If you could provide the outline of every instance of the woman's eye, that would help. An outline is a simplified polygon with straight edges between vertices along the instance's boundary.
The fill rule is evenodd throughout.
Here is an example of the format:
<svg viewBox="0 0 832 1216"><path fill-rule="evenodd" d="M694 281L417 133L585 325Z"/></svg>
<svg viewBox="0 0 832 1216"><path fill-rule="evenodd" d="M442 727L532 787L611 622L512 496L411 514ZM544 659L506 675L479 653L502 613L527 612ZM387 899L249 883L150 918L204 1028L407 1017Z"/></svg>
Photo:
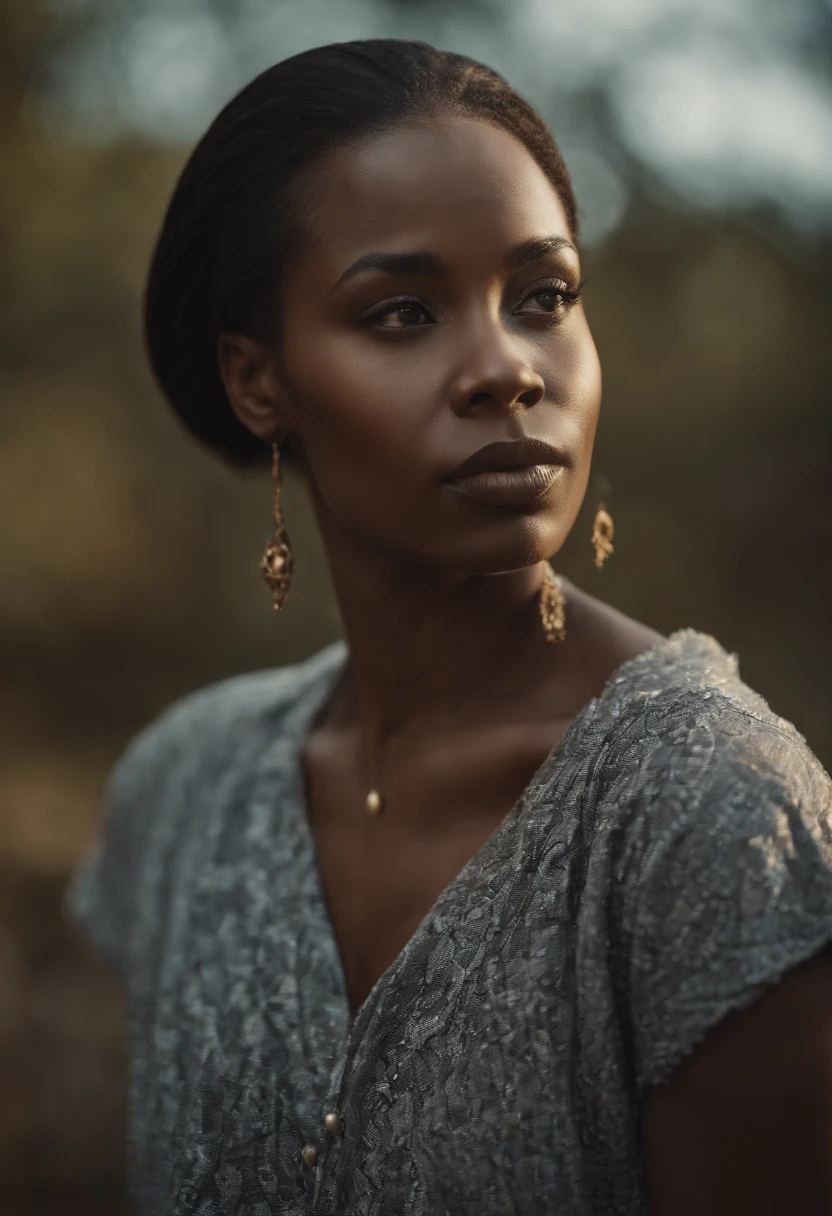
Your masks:
<svg viewBox="0 0 832 1216"><path fill-rule="evenodd" d="M564 301L564 297L562 293L552 290L548 290L534 294L532 298L536 300L545 311L551 311Z"/></svg>
<svg viewBox="0 0 832 1216"><path fill-rule="evenodd" d="M546 287L535 292L525 298L519 311L526 312L535 312L552 313L564 305L575 300L575 293L570 293L566 288ZM537 303L537 308L528 306Z"/></svg>
<svg viewBox="0 0 832 1216"><path fill-rule="evenodd" d="M404 302L389 307L382 312L378 312L369 318L371 322L383 328L400 329L431 323L432 319L423 305L413 302Z"/></svg>

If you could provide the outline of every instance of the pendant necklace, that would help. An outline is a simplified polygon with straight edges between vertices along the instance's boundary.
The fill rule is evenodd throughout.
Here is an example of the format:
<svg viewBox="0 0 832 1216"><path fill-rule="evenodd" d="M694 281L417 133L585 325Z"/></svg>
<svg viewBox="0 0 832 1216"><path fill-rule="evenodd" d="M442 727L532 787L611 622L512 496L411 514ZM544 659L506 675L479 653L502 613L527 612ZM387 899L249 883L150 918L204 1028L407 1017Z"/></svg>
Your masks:
<svg viewBox="0 0 832 1216"><path fill-rule="evenodd" d="M382 805L382 800L379 793L376 789L372 789L367 793L365 804L367 812L372 815L376 815L380 812Z"/></svg>
<svg viewBox="0 0 832 1216"><path fill-rule="evenodd" d="M380 791L376 788L372 786L367 793L365 799L365 810L368 815L375 817L382 811L383 801Z"/></svg>
<svg viewBox="0 0 832 1216"><path fill-rule="evenodd" d="M565 600L560 579L547 561L544 565L544 575L539 596L539 610L547 641L555 643L563 642L566 636L565 617ZM382 796L376 788L371 788L366 796L365 807L368 814L376 816L381 812L383 804Z"/></svg>

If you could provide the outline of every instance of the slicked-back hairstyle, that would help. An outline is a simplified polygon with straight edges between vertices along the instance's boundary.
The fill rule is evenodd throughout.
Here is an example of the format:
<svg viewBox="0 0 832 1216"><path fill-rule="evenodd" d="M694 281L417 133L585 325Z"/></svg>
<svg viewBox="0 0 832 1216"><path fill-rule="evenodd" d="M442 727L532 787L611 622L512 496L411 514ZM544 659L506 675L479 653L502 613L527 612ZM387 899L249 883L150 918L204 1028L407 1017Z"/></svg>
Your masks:
<svg viewBox="0 0 832 1216"><path fill-rule="evenodd" d="M539 115L497 72L474 60L416 41L375 39L326 45L295 55L263 71L226 104L193 149L175 186L152 257L144 299L145 340L152 370L170 404L192 434L234 465L249 466L268 462L271 449L244 427L231 409L219 369L216 343L221 332L241 333L267 343L279 333L278 284L293 231L293 191L303 174L326 152L411 120L451 111L490 121L519 139L545 173L560 197L573 235L578 236L575 203L567 170L550 131Z"/></svg>

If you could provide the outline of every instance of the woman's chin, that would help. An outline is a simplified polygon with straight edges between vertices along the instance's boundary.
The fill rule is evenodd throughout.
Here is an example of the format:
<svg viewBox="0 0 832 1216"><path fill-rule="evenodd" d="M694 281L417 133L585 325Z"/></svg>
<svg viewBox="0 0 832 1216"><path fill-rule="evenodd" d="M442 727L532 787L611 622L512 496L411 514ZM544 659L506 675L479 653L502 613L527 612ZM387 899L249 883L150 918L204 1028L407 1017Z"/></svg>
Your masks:
<svg viewBox="0 0 832 1216"><path fill-rule="evenodd" d="M535 517L501 521L499 527L485 527L456 536L452 545L444 545L440 564L474 574L502 574L520 570L551 558L561 549L570 528L560 520L542 515ZM444 540L450 542L451 538L447 533Z"/></svg>

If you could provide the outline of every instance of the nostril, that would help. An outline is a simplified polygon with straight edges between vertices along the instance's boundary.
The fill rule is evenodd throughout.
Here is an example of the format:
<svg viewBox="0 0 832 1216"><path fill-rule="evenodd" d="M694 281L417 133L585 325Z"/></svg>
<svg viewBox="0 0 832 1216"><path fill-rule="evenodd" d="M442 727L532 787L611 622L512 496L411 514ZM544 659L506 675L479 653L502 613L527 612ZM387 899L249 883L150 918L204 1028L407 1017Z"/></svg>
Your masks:
<svg viewBox="0 0 832 1216"><path fill-rule="evenodd" d="M523 393L518 398L518 402L524 405L533 406L543 399L544 395L544 388L541 386L536 386Z"/></svg>

